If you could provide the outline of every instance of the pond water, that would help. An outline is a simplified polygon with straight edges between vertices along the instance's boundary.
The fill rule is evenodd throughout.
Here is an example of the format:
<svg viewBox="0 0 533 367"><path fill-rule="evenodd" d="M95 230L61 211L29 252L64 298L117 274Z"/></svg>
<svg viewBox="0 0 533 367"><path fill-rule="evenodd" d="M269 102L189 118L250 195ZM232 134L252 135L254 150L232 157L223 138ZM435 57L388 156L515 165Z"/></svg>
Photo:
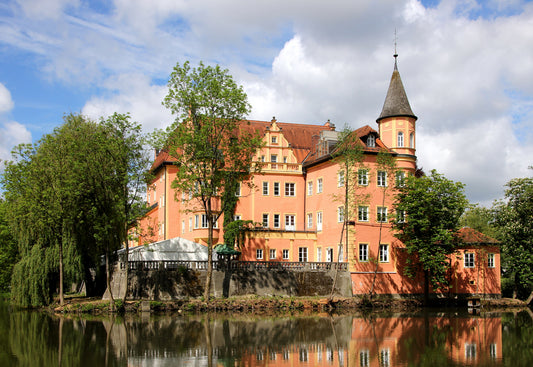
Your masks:
<svg viewBox="0 0 533 367"><path fill-rule="evenodd" d="M474 316L462 310L428 310L413 314L353 314L349 315L303 314L276 316L232 315L141 315L118 317L65 316L61 317L36 312L11 310L4 304L0 304L0 366L233 366L376 366L380 367L395 366L533 366L533 314L530 310L511 313L483 312Z"/></svg>

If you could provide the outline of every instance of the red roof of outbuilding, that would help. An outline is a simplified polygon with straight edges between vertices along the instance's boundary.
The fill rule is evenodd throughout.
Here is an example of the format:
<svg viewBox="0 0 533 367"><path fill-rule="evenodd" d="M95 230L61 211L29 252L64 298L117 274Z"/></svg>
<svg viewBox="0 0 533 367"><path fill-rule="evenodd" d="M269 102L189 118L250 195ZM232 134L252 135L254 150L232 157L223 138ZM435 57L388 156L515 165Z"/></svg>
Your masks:
<svg viewBox="0 0 533 367"><path fill-rule="evenodd" d="M456 233L461 242L465 244L497 244L500 242L472 228L468 227L463 227Z"/></svg>

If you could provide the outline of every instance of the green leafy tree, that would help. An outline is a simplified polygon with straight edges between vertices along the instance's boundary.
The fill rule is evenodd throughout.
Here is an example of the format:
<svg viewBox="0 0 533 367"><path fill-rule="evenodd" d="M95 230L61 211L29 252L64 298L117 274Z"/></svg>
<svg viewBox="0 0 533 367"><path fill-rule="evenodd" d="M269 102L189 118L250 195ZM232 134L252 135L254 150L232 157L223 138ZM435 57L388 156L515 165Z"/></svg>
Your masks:
<svg viewBox="0 0 533 367"><path fill-rule="evenodd" d="M494 213L490 208L486 208L475 204L469 206L460 219L460 223L461 227L469 227L478 231L488 236L496 239L498 235L497 230L494 225Z"/></svg>
<svg viewBox="0 0 533 367"><path fill-rule="evenodd" d="M533 300L533 178L530 177L526 178L517 178L513 179L506 184L507 188L505 192L505 201L496 202L494 206L495 222L500 234L499 238L502 244L502 257L504 262L503 266L507 276L514 278L514 297L518 293L529 294L529 301Z"/></svg>
<svg viewBox="0 0 533 367"><path fill-rule="evenodd" d="M176 121L167 131L165 144L170 155L175 158L179 170L172 187L178 191L191 193L193 203L198 203L206 216L208 224L208 268L204 293L204 299L209 300L212 267L213 227L222 213L217 203L227 195L235 195L235 182L250 182L250 177L260 169L260 165L253 161L255 153L262 145L261 137L248 129L243 119L250 112L250 106L242 87L238 86L229 73L218 66L212 67L201 63L195 69L187 62L182 65L178 63L171 74L168 84L168 93L164 100L163 104L177 116Z"/></svg>
<svg viewBox="0 0 533 367"><path fill-rule="evenodd" d="M448 256L454 252L458 244L455 235L459 225L459 220L468 203L464 191L464 185L459 182L454 182L432 170L430 176L423 176L419 178L412 176L407 177L403 186L399 187L395 208L396 212L404 213L405 220L399 216L393 220L393 226L397 232L395 236L405 244L409 256L407 269L412 277L420 270L424 273L424 299L427 304L429 297L429 285L436 289L447 285L447 272L449 268L449 260Z"/></svg>
<svg viewBox="0 0 533 367"><path fill-rule="evenodd" d="M92 279L90 268L99 270L102 254L105 258L109 285L111 255L125 242L127 225L135 211L136 203L142 201L141 195L135 193L129 173L140 169L133 166L141 161L132 158L140 147L126 137L137 133L128 116L116 114L101 123L97 123L79 115L66 115L64 124L45 136L35 144L18 146L14 154L14 161L7 163L2 182L5 190L6 203L10 213L9 222L11 230L17 242L21 260L14 268L12 286L15 301L24 306L37 306L50 303L56 282L59 286L60 303L63 299L63 284L84 279L90 294Z"/></svg>
<svg viewBox="0 0 533 367"><path fill-rule="evenodd" d="M14 265L18 262L19 256L16 242L9 228L7 219L8 215L7 206L4 199L0 198L0 292L8 292L10 289L11 277Z"/></svg>

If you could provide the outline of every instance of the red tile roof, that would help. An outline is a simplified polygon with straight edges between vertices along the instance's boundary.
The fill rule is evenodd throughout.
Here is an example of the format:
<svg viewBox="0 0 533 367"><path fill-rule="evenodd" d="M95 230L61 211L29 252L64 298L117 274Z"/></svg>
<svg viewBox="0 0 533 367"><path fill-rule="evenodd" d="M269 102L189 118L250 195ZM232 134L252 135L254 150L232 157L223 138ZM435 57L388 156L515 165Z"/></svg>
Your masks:
<svg viewBox="0 0 533 367"><path fill-rule="evenodd" d="M323 125L287 123L275 121L284 137L289 143L299 163L315 161L320 158L316 153L316 147L322 131L333 131L335 127L328 122ZM351 133L353 137L352 141L356 144L364 148L365 151L372 152L378 152L384 149L391 152L378 137L378 133L367 125L356 130ZM272 125L272 121L245 120L241 122L240 128L249 131L257 131L263 136ZM163 150L158 153L150 170L156 170L164 164L168 164L176 160L168 154L168 151ZM373 149L366 146L362 139L370 134L376 135L376 145Z"/></svg>
<svg viewBox="0 0 533 367"><path fill-rule="evenodd" d="M500 242L472 228L468 227L463 227L458 231L457 235L461 242L465 244L497 244Z"/></svg>

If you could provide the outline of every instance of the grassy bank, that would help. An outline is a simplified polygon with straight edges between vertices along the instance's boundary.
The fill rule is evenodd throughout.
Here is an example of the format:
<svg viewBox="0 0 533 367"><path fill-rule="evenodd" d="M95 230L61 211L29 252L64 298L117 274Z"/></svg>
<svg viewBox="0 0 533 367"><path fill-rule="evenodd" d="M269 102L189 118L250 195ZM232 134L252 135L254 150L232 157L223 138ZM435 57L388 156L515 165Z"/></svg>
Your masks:
<svg viewBox="0 0 533 367"><path fill-rule="evenodd" d="M420 310L423 306L422 302L418 300L377 299L372 301L355 297L347 298L336 298L332 299L313 297L272 297L245 296L241 297L220 298L212 299L208 302L202 299L193 299L166 301L140 300L127 301L115 300L115 312L128 313L138 313L144 311L160 313L207 312L256 313L273 313L299 311L322 312L358 310L357 311L371 310L384 311L403 312ZM110 302L99 299L80 297L67 299L64 306L60 306L56 303L48 307L52 311L58 313L88 313L97 314L110 312ZM499 300L482 300L482 309L505 309L521 307L527 307L523 301L507 299ZM448 304L436 304L435 307L446 306L451 306Z"/></svg>

